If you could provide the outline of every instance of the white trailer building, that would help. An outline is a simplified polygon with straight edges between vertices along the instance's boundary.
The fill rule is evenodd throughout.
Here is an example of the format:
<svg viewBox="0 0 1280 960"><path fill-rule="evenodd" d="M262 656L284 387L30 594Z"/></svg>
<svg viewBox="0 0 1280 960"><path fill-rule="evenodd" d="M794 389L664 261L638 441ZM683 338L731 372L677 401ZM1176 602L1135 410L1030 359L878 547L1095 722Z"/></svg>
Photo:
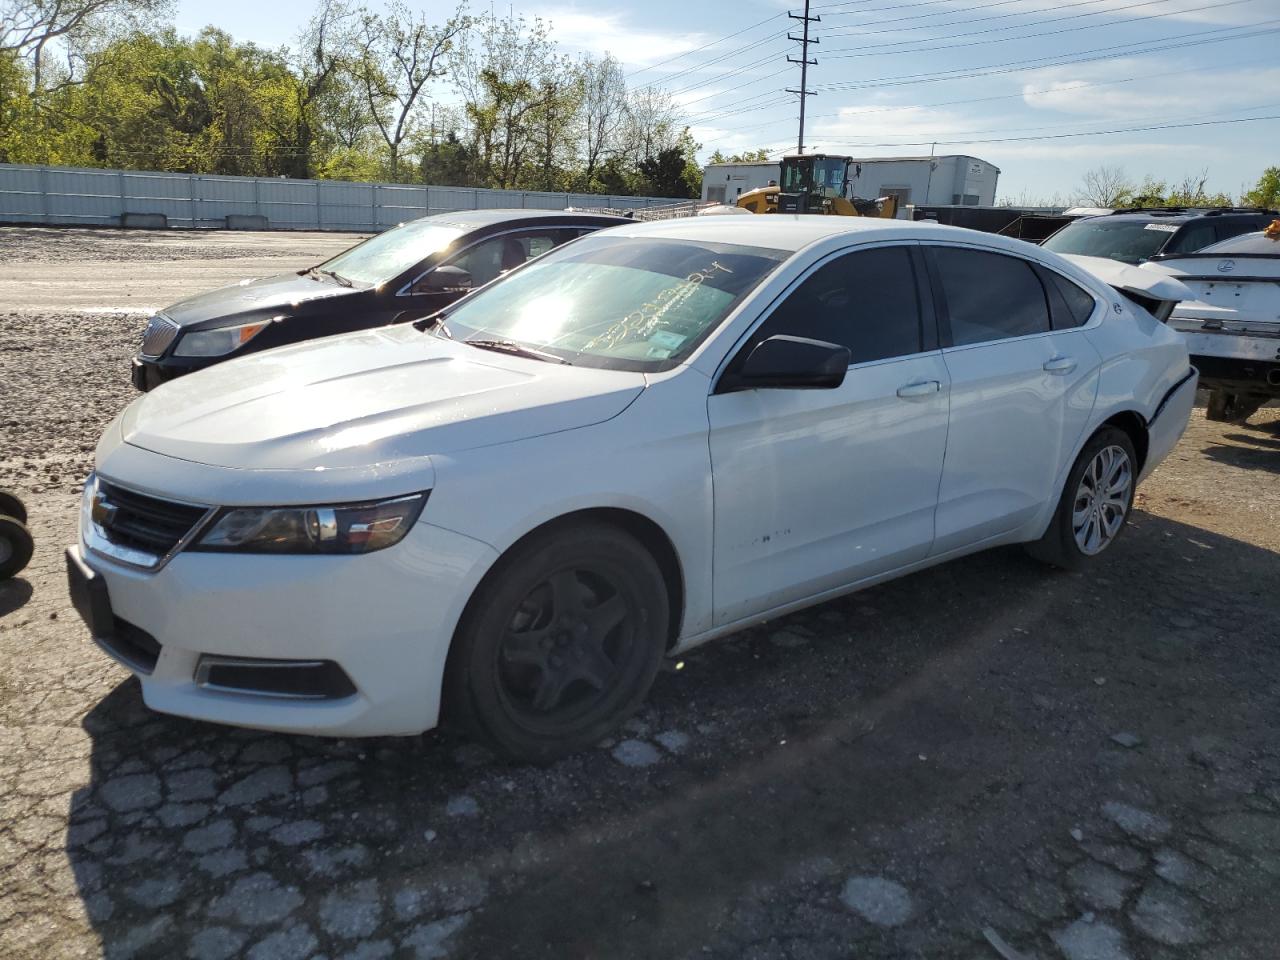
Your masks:
<svg viewBox="0 0 1280 960"><path fill-rule="evenodd" d="M855 158L849 170L851 195L871 199L893 195L898 197L900 211L908 204L924 205L947 204L974 206L994 206L999 169L987 161L967 155L946 155L934 157ZM741 193L764 186L779 178L778 163L730 163L710 164L703 169L703 201L734 204Z"/></svg>

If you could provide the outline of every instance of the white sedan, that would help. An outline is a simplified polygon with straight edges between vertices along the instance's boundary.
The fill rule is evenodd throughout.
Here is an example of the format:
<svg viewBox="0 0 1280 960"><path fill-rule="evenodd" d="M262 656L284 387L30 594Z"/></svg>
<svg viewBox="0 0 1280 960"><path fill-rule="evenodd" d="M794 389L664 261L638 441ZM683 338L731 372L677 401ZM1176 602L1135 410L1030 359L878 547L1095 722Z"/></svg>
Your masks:
<svg viewBox="0 0 1280 960"><path fill-rule="evenodd" d="M599 741L641 704L664 657L757 622L981 549L1017 542L1054 564L1077 569L1108 549L1121 533L1137 487L1184 432L1197 382L1182 340L1157 319L1187 292L1176 280L1106 261L1090 264L1113 282L1022 241L929 224L832 217L757 216L634 224L580 238L480 289L428 322L355 333L260 353L166 385L132 403L105 431L85 490L79 543L67 550L72 596L98 644L140 676L145 703L160 711L230 724L326 735L413 734L435 726L443 708L507 756L541 761Z"/></svg>

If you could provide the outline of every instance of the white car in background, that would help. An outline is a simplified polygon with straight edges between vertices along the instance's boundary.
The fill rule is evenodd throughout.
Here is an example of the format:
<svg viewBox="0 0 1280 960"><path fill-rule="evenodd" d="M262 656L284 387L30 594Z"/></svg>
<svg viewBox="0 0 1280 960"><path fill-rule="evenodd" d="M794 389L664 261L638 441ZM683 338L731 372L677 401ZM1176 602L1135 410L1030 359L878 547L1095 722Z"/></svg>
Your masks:
<svg viewBox="0 0 1280 960"><path fill-rule="evenodd" d="M1280 219L1272 228L1223 241L1196 252L1156 257L1148 266L1180 280L1191 290L1191 295L1173 310L1168 324L1184 335L1192 361L1201 374L1201 385L1210 391L1206 417L1219 421L1243 421L1269 401L1280 398Z"/></svg>
<svg viewBox="0 0 1280 960"><path fill-rule="evenodd" d="M544 760L599 741L641 703L664 657L766 619L991 546L1026 542L1037 557L1074 569L1094 560L1120 536L1137 486L1180 438L1197 382L1181 340L1140 303L1162 314L1186 289L1149 271L1101 261L1116 287L1058 255L1000 236L902 221L771 215L625 225L569 243L470 295L431 321L346 335L265 352L172 382L135 401L106 429L84 495L80 542L67 551L72 596L100 645L140 676L145 703L160 711L244 726L327 735L414 734L436 725L442 704L509 757Z"/></svg>

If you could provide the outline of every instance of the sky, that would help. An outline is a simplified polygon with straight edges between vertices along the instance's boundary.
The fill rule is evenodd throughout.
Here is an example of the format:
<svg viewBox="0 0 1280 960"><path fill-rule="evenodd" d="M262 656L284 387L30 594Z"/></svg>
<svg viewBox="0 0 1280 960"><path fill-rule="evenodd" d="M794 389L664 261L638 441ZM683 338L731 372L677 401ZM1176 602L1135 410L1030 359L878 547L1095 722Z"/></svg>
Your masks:
<svg viewBox="0 0 1280 960"><path fill-rule="evenodd" d="M811 0L814 66L809 67L805 147L863 157L969 153L1001 168L997 196L1017 203L1066 202L1078 191L1084 172L1102 165L1121 168L1131 177L1176 181L1208 170L1208 188L1238 195L1280 158L1280 0ZM672 90L705 157L767 147L776 156L794 149L798 131L798 97L784 90L799 87L799 44L786 39L803 25L780 0L704 0L694 8L675 0L654 0L626 5L547 2L501 4L496 11L543 17L565 53L611 53L622 62L631 86L654 84ZM268 9L250 0L224 0L217 4L178 0L176 26L188 34L211 22L241 40L271 47L289 44L315 7L315 0L275 0ZM412 3L445 19L452 5Z"/></svg>

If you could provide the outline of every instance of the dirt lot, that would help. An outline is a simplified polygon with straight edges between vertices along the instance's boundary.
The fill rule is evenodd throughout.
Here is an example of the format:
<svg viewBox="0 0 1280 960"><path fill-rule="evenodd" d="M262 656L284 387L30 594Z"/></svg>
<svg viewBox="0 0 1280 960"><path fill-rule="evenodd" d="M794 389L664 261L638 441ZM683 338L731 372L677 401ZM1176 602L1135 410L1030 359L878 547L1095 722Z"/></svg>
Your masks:
<svg viewBox="0 0 1280 960"><path fill-rule="evenodd" d="M188 235L0 229L0 452L0 482L27 497L40 549L25 578L0 586L0 955L16 957L320 957L865 958L916 957L1003 960L1268 960L1278 955L1280 912L1280 409L1266 409L1245 426L1207 424L1198 410L1180 447L1143 488L1127 535L1086 575L1049 572L1011 548L973 557L759 627L694 653L682 671L662 674L647 706L620 739L546 769L505 767L449 732L408 739L329 741L237 731L152 714L141 705L137 684L90 643L66 599L61 548L73 540L78 491L102 425L132 396L127 365L145 317L116 311L161 303L212 282L298 267L351 240L320 235Z"/></svg>

